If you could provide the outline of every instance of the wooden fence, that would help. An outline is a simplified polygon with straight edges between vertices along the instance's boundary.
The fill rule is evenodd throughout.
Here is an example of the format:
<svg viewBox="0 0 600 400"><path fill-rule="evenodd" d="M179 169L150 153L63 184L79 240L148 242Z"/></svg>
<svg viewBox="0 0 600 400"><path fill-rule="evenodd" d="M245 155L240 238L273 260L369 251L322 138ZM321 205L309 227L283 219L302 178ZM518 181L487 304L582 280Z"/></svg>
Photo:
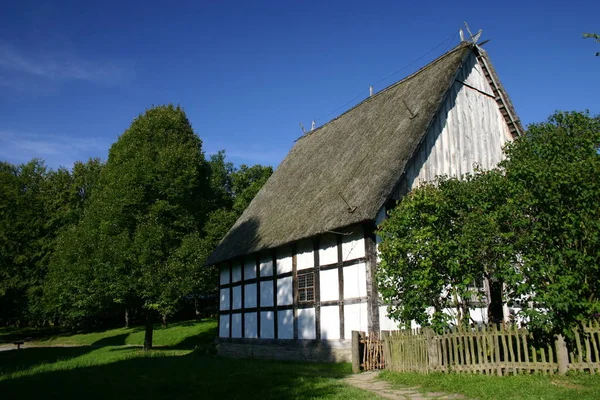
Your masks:
<svg viewBox="0 0 600 400"><path fill-rule="evenodd" d="M546 374L563 374L570 370L585 371L600 373L600 322L591 322L580 332L575 330L573 344L569 346L562 337L558 337L552 344L545 346L534 346L532 335L525 329L519 329L515 326L494 326L475 327L471 329L454 329L439 335L427 328L386 332L381 333L382 338L372 334L367 336L362 332L356 332L356 344L353 332L353 346L360 346L357 350L353 350L353 366L355 370L365 370L386 368L393 371L426 373L435 371L446 372L463 372L501 375L540 372ZM359 361L354 363L355 353Z"/></svg>

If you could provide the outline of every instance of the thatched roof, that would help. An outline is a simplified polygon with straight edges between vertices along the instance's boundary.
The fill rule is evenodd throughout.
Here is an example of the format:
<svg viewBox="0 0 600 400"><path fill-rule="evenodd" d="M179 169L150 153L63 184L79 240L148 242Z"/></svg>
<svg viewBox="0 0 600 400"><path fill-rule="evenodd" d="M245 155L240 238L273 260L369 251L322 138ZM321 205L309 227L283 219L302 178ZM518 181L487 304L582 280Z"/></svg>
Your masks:
<svg viewBox="0 0 600 400"><path fill-rule="evenodd" d="M208 265L265 249L277 247L295 241L365 221L374 219L396 185L441 105L462 63L472 49L471 45L463 43L413 74L370 97L337 118L298 139L289 153L207 261ZM346 202L355 210L350 213Z"/></svg>

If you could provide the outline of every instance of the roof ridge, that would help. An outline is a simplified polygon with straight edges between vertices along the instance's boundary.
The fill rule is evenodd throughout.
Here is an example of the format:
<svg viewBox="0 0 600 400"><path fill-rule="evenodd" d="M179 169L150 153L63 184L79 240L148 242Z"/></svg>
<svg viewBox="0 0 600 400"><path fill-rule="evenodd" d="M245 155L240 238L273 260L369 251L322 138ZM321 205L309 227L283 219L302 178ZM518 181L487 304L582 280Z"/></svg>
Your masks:
<svg viewBox="0 0 600 400"><path fill-rule="evenodd" d="M472 44L468 42L460 42L457 46L438 57L420 68L411 74L391 84L363 100L347 110L315 129L310 131L299 137L294 141L296 142L307 137L311 136L322 128L337 120L363 104L373 100L384 93L416 76L435 65L446 57L459 50L470 45L472 48Z"/></svg>

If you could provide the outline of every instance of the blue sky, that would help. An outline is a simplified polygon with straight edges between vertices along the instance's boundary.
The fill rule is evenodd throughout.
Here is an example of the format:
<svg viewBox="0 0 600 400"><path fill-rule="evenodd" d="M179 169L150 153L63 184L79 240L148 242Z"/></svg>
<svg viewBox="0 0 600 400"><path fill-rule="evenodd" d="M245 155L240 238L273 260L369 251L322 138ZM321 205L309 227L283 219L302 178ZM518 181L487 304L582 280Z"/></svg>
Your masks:
<svg viewBox="0 0 600 400"><path fill-rule="evenodd" d="M224 148L233 163L278 165L301 133L299 122L308 128L314 118L320 126L368 95L369 84L377 91L402 78L458 43L463 20L475 31L483 28L483 38L492 40L485 46L524 124L545 120L554 110L588 110L597 115L600 111L597 98L600 87L600 57L593 57L600 45L581 38L581 32L600 31L600 1L585 1L419 2L391 1L192 1L188 2L140 1L33 1L4 2L0 16L0 160L21 163L38 156L54 168L96 156L106 159L109 147L140 113L152 105L171 103L183 106L208 155Z"/></svg>

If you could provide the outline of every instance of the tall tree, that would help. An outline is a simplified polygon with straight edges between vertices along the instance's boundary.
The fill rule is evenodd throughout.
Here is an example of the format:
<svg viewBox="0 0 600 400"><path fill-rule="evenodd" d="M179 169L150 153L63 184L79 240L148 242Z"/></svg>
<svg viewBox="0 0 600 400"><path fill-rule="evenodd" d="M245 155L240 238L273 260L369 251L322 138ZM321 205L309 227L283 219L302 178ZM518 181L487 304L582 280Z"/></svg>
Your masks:
<svg viewBox="0 0 600 400"><path fill-rule="evenodd" d="M514 210L512 224L518 238L515 274L506 280L515 304L522 307L531 327L550 334L561 333L569 335L572 328L600 313L600 202L600 116L592 116L588 113L570 112L557 112L543 123L529 125L526 135L508 146L506 151L507 159L503 164L510 189L510 203Z"/></svg>
<svg viewBox="0 0 600 400"><path fill-rule="evenodd" d="M583 33L583 38L588 38L593 39L598 43L600 43L600 35L599 35L595 33ZM596 56L600 56L600 52L596 52L595 54Z"/></svg>
<svg viewBox="0 0 600 400"><path fill-rule="evenodd" d="M170 105L151 108L137 118L110 149L108 160L100 175L100 190L95 191L80 223L66 237L81 237L83 248L76 246L73 241L63 241L60 253L56 256L53 268L55 272L66 270L79 277L89 277L73 281L86 286L87 296L77 296L83 309L99 307L108 303L122 303L123 307L140 306L146 317L145 350L152 347L153 324L155 315L171 313L179 299L191 291L191 278L195 265L181 261L182 255L203 229L209 205L210 193L208 167L201 148L201 141L194 132L182 108ZM84 297L93 304L86 304ZM76 289L70 293L82 293Z"/></svg>

